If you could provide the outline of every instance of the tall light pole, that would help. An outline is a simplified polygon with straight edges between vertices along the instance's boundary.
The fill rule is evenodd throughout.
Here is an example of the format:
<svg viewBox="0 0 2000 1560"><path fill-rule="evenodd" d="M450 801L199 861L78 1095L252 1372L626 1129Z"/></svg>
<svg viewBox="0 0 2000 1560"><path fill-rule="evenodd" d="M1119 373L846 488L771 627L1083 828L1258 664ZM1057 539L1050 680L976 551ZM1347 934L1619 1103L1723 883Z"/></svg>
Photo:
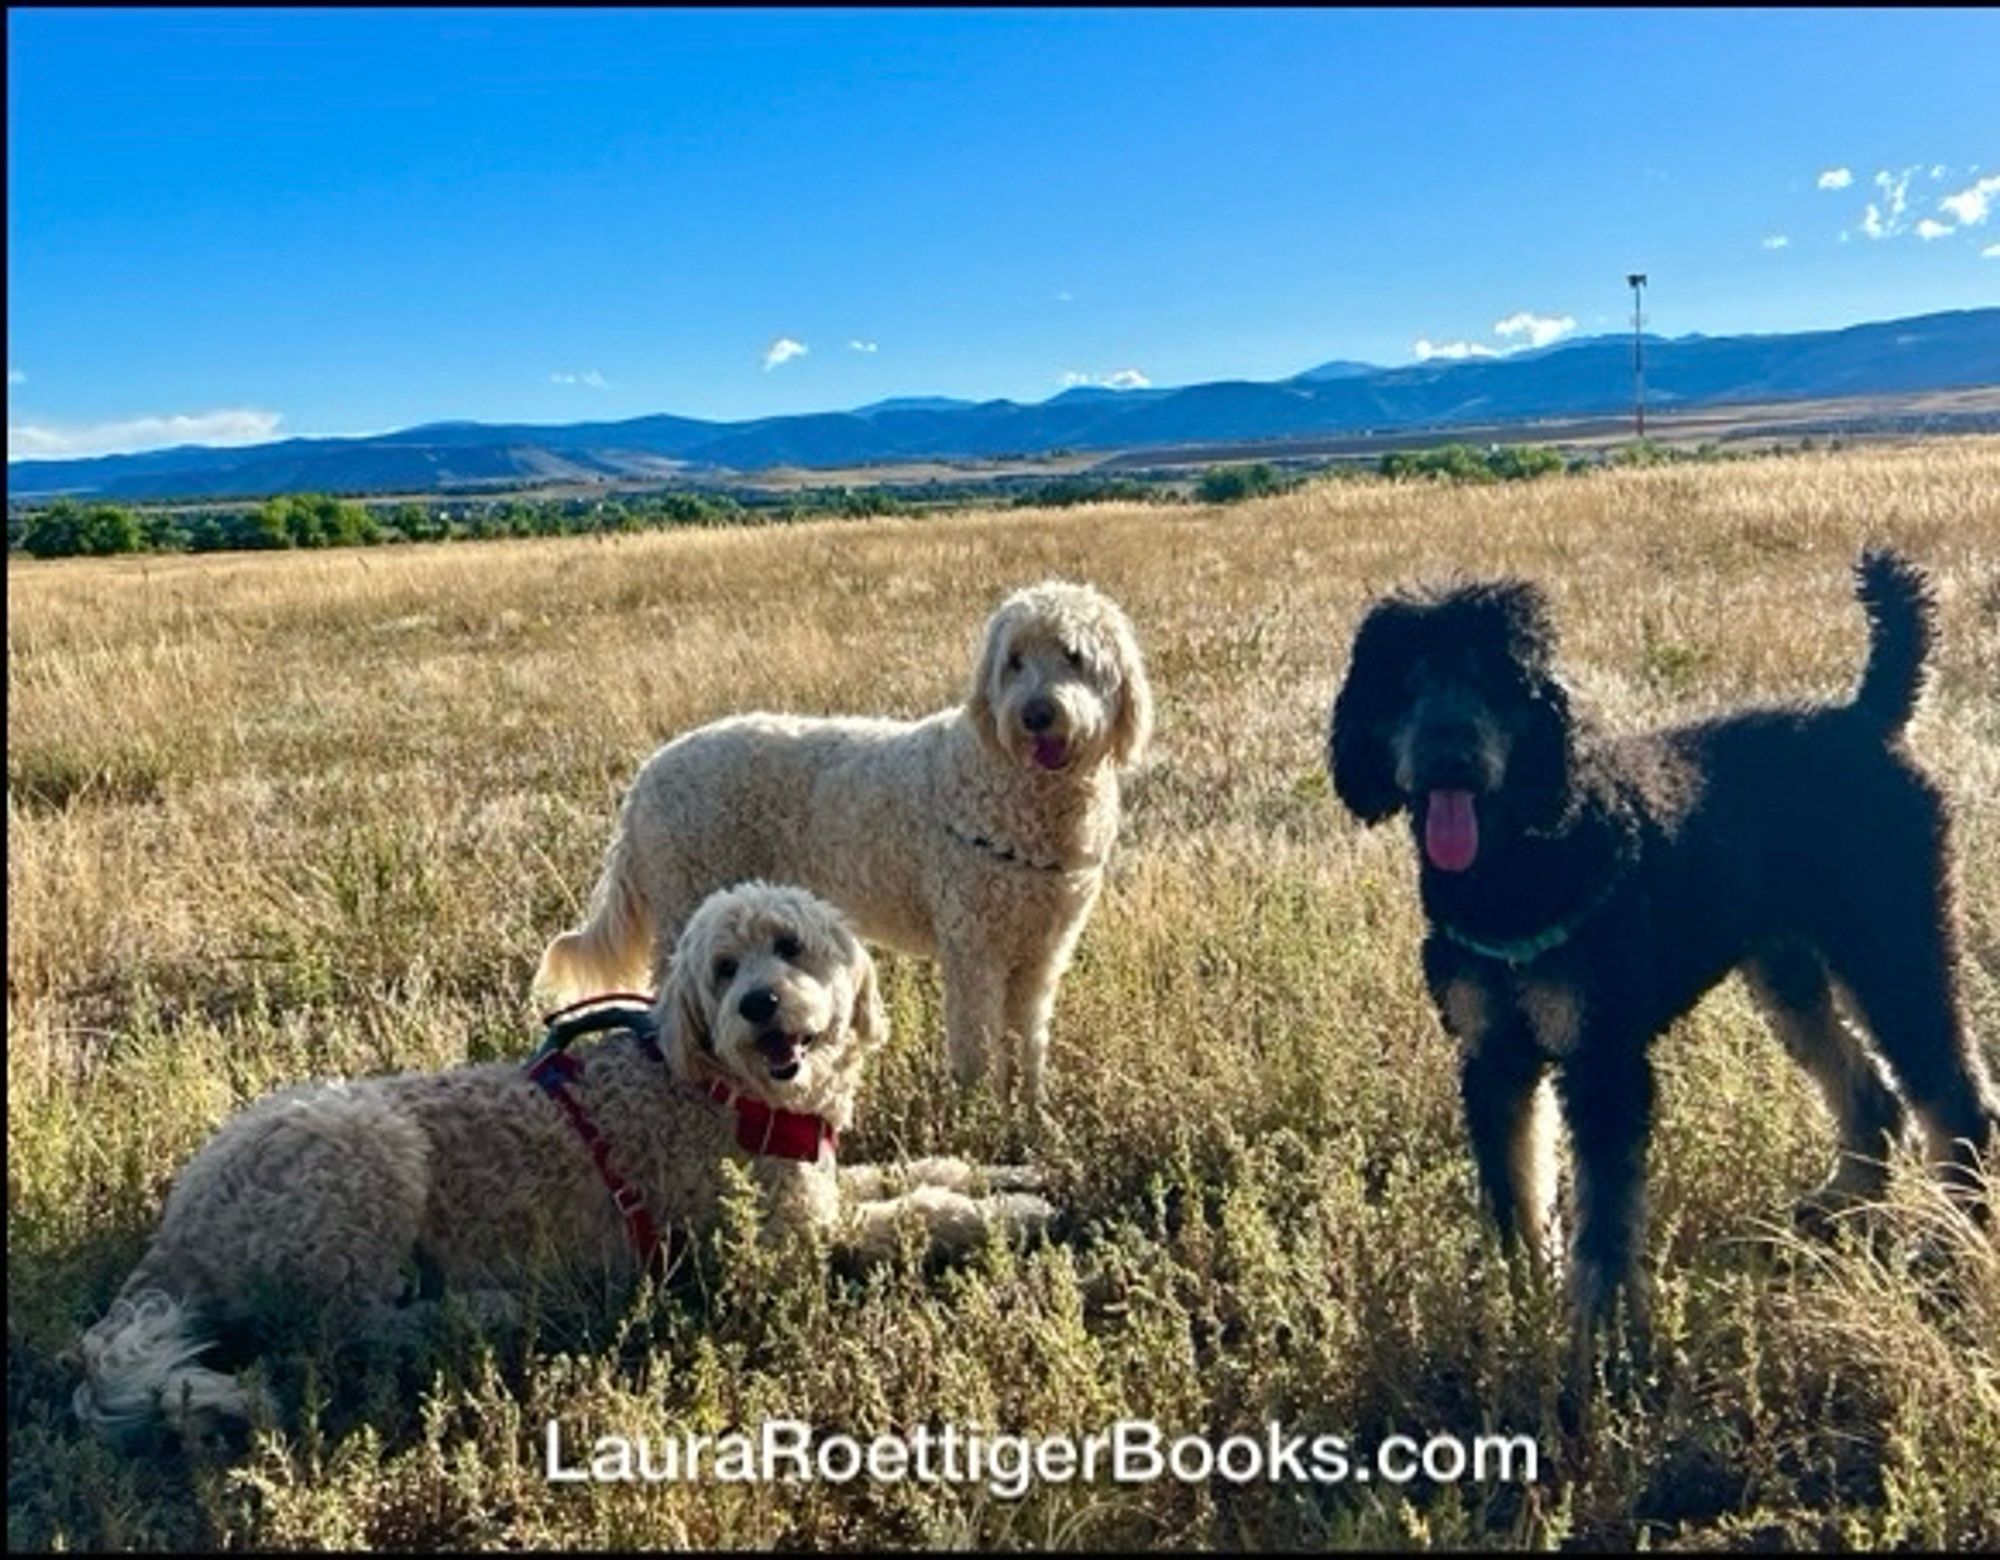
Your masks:
<svg viewBox="0 0 2000 1560"><path fill-rule="evenodd" d="M1627 280L1633 292L1634 366L1634 398L1636 438L1641 440L1645 438L1641 295L1647 281L1646 273L1629 273Z"/></svg>

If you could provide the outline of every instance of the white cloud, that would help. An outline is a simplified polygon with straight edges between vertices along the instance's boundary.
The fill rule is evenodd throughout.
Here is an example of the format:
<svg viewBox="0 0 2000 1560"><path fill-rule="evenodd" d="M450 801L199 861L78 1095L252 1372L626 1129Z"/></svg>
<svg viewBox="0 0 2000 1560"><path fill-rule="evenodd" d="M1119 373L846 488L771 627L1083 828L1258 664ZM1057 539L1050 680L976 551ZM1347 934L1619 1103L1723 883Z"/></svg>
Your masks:
<svg viewBox="0 0 2000 1560"><path fill-rule="evenodd" d="M1957 230L1950 225L1938 222L1926 217L1918 222L1915 230L1919 238L1927 242L1947 236Z"/></svg>
<svg viewBox="0 0 2000 1560"><path fill-rule="evenodd" d="M1767 250L1782 250L1789 246L1789 236L1782 234L1774 234L1765 237L1761 242L1763 248Z"/></svg>
<svg viewBox="0 0 2000 1560"><path fill-rule="evenodd" d="M1152 385L1149 377L1137 370L1130 368L1103 375L1093 375L1076 371L1065 372L1058 381L1066 388L1089 385L1116 390L1148 388Z"/></svg>
<svg viewBox="0 0 2000 1560"><path fill-rule="evenodd" d="M25 383L28 377L25 372L16 368L9 368L7 376L7 383L11 386Z"/></svg>
<svg viewBox="0 0 2000 1560"><path fill-rule="evenodd" d="M1995 242L1984 247L1980 252L1982 258L1991 259L2000 259L2000 242Z"/></svg>
<svg viewBox="0 0 2000 1560"><path fill-rule="evenodd" d="M1500 355L1497 350L1475 342L1465 341L1433 343L1427 339L1419 338L1413 345L1412 350L1419 361L1427 361L1434 358L1445 359L1492 358Z"/></svg>
<svg viewBox="0 0 2000 1560"><path fill-rule="evenodd" d="M878 343L871 341L866 341L859 339L850 339L848 345L851 350L866 354L875 354L878 350Z"/></svg>
<svg viewBox="0 0 2000 1560"><path fill-rule="evenodd" d="M2000 195L2000 175L1994 175L1980 180L1963 190L1939 199L1939 207L1954 216L1960 226L1973 226L1983 224L1990 213L1996 195Z"/></svg>
<svg viewBox="0 0 2000 1560"><path fill-rule="evenodd" d="M1872 202L1867 205L1861 225L1861 231L1869 238L1878 240L1886 236L1890 230L1884 223L1877 206Z"/></svg>
<svg viewBox="0 0 2000 1560"><path fill-rule="evenodd" d="M1074 301L1074 296L1069 290L1065 289L1057 292L1054 296L1054 301L1061 303L1069 303Z"/></svg>
<svg viewBox="0 0 2000 1560"><path fill-rule="evenodd" d="M1852 184L1853 178L1851 170L1845 167L1837 167L1822 171L1818 177L1817 187L1822 190L1837 190L1846 188Z"/></svg>
<svg viewBox="0 0 2000 1560"><path fill-rule="evenodd" d="M8 425L8 458L68 458L132 452L189 444L232 446L263 442L276 436L282 418L280 413L251 409L228 409L202 413L139 417L121 421L68 425L37 423Z"/></svg>
<svg viewBox="0 0 2000 1560"><path fill-rule="evenodd" d="M1948 170L1945 164L1933 165L1928 176L1934 181L1943 180Z"/></svg>
<svg viewBox="0 0 2000 1560"><path fill-rule="evenodd" d="M1540 348L1575 330L1577 323L1571 316L1540 316L1524 310L1494 323L1494 332L1503 337L1525 336L1530 347Z"/></svg>
<svg viewBox="0 0 2000 1560"><path fill-rule="evenodd" d="M599 370L590 369L579 372L553 372L550 376L551 382L564 385L580 385L591 388L608 388L608 382Z"/></svg>
<svg viewBox="0 0 2000 1560"><path fill-rule="evenodd" d="M1907 206L1907 191L1912 176L1917 170L1911 166L1894 175L1885 170L1876 172L1874 184L1882 191L1886 201L1888 223L1891 231L1899 231L1899 221Z"/></svg>
<svg viewBox="0 0 2000 1560"><path fill-rule="evenodd" d="M804 343L788 337L781 337L774 340L763 355L763 366L768 371L794 358L805 355L809 352L809 347Z"/></svg>

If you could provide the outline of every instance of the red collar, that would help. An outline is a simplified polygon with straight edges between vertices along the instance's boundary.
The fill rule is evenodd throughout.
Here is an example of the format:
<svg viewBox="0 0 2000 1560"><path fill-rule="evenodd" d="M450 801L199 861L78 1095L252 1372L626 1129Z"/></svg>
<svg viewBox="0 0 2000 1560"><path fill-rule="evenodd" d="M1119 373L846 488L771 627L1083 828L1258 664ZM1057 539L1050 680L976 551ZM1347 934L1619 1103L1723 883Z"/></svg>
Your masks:
<svg viewBox="0 0 2000 1560"><path fill-rule="evenodd" d="M836 1129L818 1116L777 1108L746 1094L719 1079L711 1079L699 1086L717 1103L734 1108L737 1146L749 1154L816 1163L823 1148L837 1155L838 1137Z"/></svg>

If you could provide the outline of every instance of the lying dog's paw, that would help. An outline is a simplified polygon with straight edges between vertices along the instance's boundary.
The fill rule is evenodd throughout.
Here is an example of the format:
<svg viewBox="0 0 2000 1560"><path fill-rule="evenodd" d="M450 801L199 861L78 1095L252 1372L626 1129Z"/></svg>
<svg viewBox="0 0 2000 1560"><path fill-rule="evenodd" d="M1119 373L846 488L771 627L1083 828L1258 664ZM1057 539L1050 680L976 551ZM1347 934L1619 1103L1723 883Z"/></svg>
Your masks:
<svg viewBox="0 0 2000 1560"><path fill-rule="evenodd" d="M1000 1225L1009 1234L1023 1237L1047 1234L1060 1215L1058 1210L1041 1197L1025 1192L1004 1192L990 1199L997 1212Z"/></svg>
<svg viewBox="0 0 2000 1560"><path fill-rule="evenodd" d="M1046 1188L1047 1180L1045 1172L1039 1166L1020 1164L1016 1165L991 1165L982 1168L982 1177L987 1187L994 1192L1040 1192Z"/></svg>

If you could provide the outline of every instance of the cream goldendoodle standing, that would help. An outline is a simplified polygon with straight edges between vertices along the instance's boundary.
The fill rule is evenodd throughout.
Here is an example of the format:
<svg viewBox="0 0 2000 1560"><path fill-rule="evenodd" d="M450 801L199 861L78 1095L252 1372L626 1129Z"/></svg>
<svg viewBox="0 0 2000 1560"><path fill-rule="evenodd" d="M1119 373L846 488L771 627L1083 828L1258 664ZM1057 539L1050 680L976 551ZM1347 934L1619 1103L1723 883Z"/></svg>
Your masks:
<svg viewBox="0 0 2000 1560"><path fill-rule="evenodd" d="M1052 580L1012 594L989 619L967 702L919 721L752 714L712 723L666 744L645 763L627 795L584 926L557 938L545 953L536 983L551 995L603 990L662 972L684 920L713 888L751 876L797 881L835 902L869 940L939 960L945 981L948 1054L962 1084L993 1072L1003 1099L1019 1088L1031 1112L1039 1109L1049 1019L1059 981L1095 901L1120 821L1119 767L1138 760L1151 733L1152 701L1135 636L1120 608L1089 586Z"/></svg>

